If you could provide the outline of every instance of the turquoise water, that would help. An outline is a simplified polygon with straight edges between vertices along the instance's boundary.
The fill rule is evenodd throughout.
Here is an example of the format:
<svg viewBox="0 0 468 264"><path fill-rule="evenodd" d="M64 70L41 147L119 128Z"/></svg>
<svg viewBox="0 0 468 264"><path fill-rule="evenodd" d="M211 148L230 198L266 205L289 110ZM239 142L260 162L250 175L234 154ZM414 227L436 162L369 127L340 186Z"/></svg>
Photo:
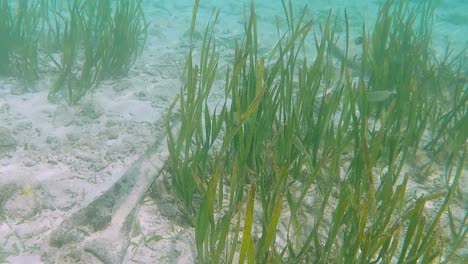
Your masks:
<svg viewBox="0 0 468 264"><path fill-rule="evenodd" d="M324 23L329 11L338 19L338 23L344 26L344 11L346 10L349 18L351 33L356 36L361 34L363 20L370 31L375 21L378 11L384 0L364 0L360 1L348 0L293 0L292 3L298 16L306 4L308 8L308 16L313 18L318 23ZM468 1L448 0L434 0L435 11L433 29L433 49L437 55L442 57L448 44L456 52L461 52L468 47ZM209 18L213 9L220 9L220 21L216 31L233 31L241 33L243 29L243 19L245 12L252 2L248 0L240 1L227 0L223 1L211 0L207 1L201 0L198 18L199 29L203 29ZM258 0L253 2L256 8L259 28L259 38L266 42L274 42L276 35L276 21L284 17L284 11L280 0ZM192 6L194 1L184 0L182 1L143 1L149 14L156 10L165 10L159 14L169 14L169 18L175 23L188 24L188 12ZM411 6L415 6L418 1L407 1ZM284 26L284 20L279 24Z"/></svg>
<svg viewBox="0 0 468 264"><path fill-rule="evenodd" d="M8 148L8 158L0 158L0 176L21 174L26 180L35 179L52 194L43 194L29 185L23 186L23 192L55 209L52 214L42 207L30 215L41 212L41 216L51 220L45 222L54 228L73 211L90 202L120 176L149 145L153 144L155 131L161 132L161 116L180 89L183 69L190 47L188 33L192 16L193 0L142 0L143 9L148 25L148 38L139 57L127 75L105 80L80 103L69 108L62 102L47 102L47 91L57 78L59 71L49 58L60 59L60 51L54 50L45 56L41 52L40 73L37 88L34 93L21 90L24 85L10 76L0 79L0 127L7 126L8 144L18 149L16 153ZM345 9L348 15L350 27L351 54L359 54L361 47L359 41L364 21L367 29L371 32L380 6L385 1L334 1L328 0L306 1L292 0L296 20L305 6L309 6L305 18L312 18L316 26L313 31L320 35L320 24L324 24L330 11L337 24L336 31L339 45L343 45L345 34ZM198 59L201 37L214 9L220 11L220 17L215 29L215 35L221 68L231 62L235 42L243 40L245 19L249 14L251 0L240 0L214 1L200 0L195 32L194 58ZM436 2L431 48L437 59L443 57L448 46L467 60L466 49L468 45L468 1L445 0ZM32 219L27 211L25 220L21 220L22 226L1 226L0 239L11 237L0 249L17 254L53 255L47 251L47 236L27 235L26 229L43 229L43 222ZM287 27L283 7L280 0L258 0L254 2L256 8L260 54L267 54ZM172 234L163 233L170 230L169 224L160 229L148 227L149 223L162 222L160 215L144 214L147 220L144 230L160 230L164 238L153 242L164 243L172 239ZM23 247L15 252L14 239L18 232L30 248ZM56 9L62 11L67 17L67 1L56 1ZM312 61L315 57L312 37L310 37L312 49L306 50ZM166 247L157 245L158 254L164 256ZM10 201L10 210L25 207L19 202L15 208ZM24 256L23 263L36 263ZM154 259L143 259L142 263L152 263ZM193 249L193 241L188 241L189 248ZM419 1L407 1L412 6ZM75 66L81 66L82 56Z"/></svg>

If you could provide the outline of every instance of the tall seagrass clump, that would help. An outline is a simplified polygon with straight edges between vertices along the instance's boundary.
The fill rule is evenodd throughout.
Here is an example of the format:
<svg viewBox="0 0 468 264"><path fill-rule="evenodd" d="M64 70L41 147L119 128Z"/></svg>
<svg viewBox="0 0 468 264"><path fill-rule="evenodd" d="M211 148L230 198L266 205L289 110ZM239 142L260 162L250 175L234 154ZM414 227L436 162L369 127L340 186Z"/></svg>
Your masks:
<svg viewBox="0 0 468 264"><path fill-rule="evenodd" d="M455 214L462 206L467 194L460 191L460 181L466 161L467 144L462 122L467 116L466 104L467 94L455 80L466 78L457 68L450 72L452 105L446 106L446 98L432 97L428 89L444 89L424 82L431 78L442 84L440 72L447 65L434 59L430 52L430 29L433 8L431 1L420 1L414 9L405 0L389 0L381 7L375 27L369 32L363 27L364 38L358 81L353 81L348 56L349 27L346 18L346 42L338 76L329 67L335 64L333 53L337 44L336 23L331 14L322 26L307 19L307 7L295 16L292 1L283 0L287 30L278 29L279 37L268 56L259 52L256 14L253 3L246 21L243 40L235 43L233 62L222 75L224 98L215 106L210 104L209 96L219 72L214 27L218 18L215 11L202 39L198 60L193 59L194 42L187 58L180 94L171 106L166 123L173 191L178 200L180 209L195 227L195 241L199 263L444 263L463 260L459 250L467 240L468 226L468 210L463 214ZM433 165L444 169L440 183L415 195L408 187L415 184L412 176L430 177ZM456 147L434 152L452 137L464 141ZM428 163L414 167L414 159L418 155L429 156ZM180 132L173 134L171 119L180 118ZM316 58L310 58L305 55L304 48L316 48ZM193 34L198 4L196 0L191 28Z"/></svg>
<svg viewBox="0 0 468 264"><path fill-rule="evenodd" d="M54 82L49 94L49 99L54 100L63 95L69 104L75 104L102 80L107 78L126 75L140 53L141 53L146 40L146 30L147 26L142 9L140 0L124 1L118 1L114 7L110 0L97 1L87 0L74 0L69 6L69 19L63 18L65 24L60 38L61 46L61 60L55 62L60 70L59 78Z"/></svg>

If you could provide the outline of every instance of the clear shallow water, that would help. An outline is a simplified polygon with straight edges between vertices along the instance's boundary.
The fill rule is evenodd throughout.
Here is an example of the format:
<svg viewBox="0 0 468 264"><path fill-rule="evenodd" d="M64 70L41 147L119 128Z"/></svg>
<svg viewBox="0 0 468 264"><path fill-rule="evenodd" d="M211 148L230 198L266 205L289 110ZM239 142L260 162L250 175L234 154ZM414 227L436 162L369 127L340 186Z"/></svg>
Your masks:
<svg viewBox="0 0 468 264"><path fill-rule="evenodd" d="M189 26L193 1L160 1L144 0L145 10L148 20L152 26L159 26L159 33L166 38L151 38L147 45L147 50L153 47L153 39L160 41L155 52L146 52L139 60L140 64L159 63L157 53L177 50L183 59L188 49L176 46L185 39L180 36ZM220 20L216 28L217 38L220 46L225 48L222 54L226 54L234 41L240 39L243 33L244 11L249 8L250 1L206 1L202 0L198 16L197 30L202 32L214 8L220 8ZM465 14L466 6L462 1L453 1L454 5L448 3L452 1L441 1L437 10L434 25L434 48L438 53L442 54L448 42L452 42L452 47L459 50L466 48L466 18ZM298 15L305 2L309 5L309 16L313 17L318 22L322 22L326 19L329 8L342 19L344 9L348 9L353 34L359 36L363 19L367 20L367 25L372 25L378 10L378 2L374 1L293 1ZM272 46L277 38L275 23L276 17L282 18L283 11L279 1L255 1L259 26L259 37L262 41L261 46L267 48ZM117 110L129 108L136 109L137 102L130 92L129 97L134 101L124 98L125 104L119 105ZM137 78L141 81L137 86L153 88L150 83L154 80L147 75L143 74ZM178 86L177 82L163 86L168 90ZM171 74L175 80L179 78L179 68ZM159 71L153 67L149 69L154 75L158 75ZM148 60L147 54L156 55L154 61ZM169 63L174 61L174 53L169 53ZM146 104L142 111L148 112L152 109ZM142 144L131 139L130 144L144 145ZM24 263L30 263L31 259L25 256ZM149 131L147 127L138 128L139 131ZM141 65L137 65L139 73L143 71ZM174 29L183 28L182 33ZM150 32L151 37L157 32ZM77 170L84 168L77 166ZM129 105L127 108L122 105ZM22 114L27 115L28 111ZM155 82L160 80L155 78ZM146 91L142 88L142 93ZM141 111L138 116L142 116ZM342 20L338 22L343 24Z"/></svg>
<svg viewBox="0 0 468 264"><path fill-rule="evenodd" d="M456 51L460 52L468 47L468 1L450 0L436 0L434 3L436 7L435 12L433 30L433 47L438 55L442 56L445 51L446 46L450 43L450 47ZM350 21L351 29L357 32L361 32L363 20L365 21L367 28L371 28L374 24L377 13L384 0L296 0L292 1L297 16L306 4L308 7L310 16L316 19L319 24L325 21L329 11L338 18L339 23L344 24L344 10L346 9ZM221 15L218 30L226 29L227 24L229 29L242 31L242 20L245 11L250 5L251 1L247 0L240 1L230 0L200 0L200 11L198 15L199 24L206 24L214 8L219 9ZM264 35L275 34L274 17L284 17L283 7L280 0L258 0L253 2L255 3L259 26L263 30L259 31L260 38ZM144 4L156 9L163 8L171 12L174 19L186 18L188 17L179 17L178 13L180 12L185 15L187 8L191 8L194 1L187 0L177 1L144 1ZM415 6L418 2L417 0L409 1L410 5ZM232 24L232 20L240 22Z"/></svg>

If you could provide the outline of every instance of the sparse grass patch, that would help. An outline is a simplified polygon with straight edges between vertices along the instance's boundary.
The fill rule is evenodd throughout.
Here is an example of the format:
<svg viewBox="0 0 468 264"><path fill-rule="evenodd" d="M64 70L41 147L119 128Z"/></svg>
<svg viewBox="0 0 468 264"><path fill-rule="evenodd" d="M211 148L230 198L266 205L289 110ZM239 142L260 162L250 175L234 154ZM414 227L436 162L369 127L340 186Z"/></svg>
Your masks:
<svg viewBox="0 0 468 264"><path fill-rule="evenodd" d="M38 40L37 27L38 21L34 3L26 1L18 1L15 7L7 0L1 0L0 5L0 75L15 75L24 80L31 81L37 79L38 69L37 38Z"/></svg>
<svg viewBox="0 0 468 264"><path fill-rule="evenodd" d="M58 3L54 0L40 0L28 1L18 0L16 4L6 0L1 0L0 6L0 74L5 75L13 75L27 81L33 81L39 77L39 69L42 64L41 58L47 56L46 60L52 60L57 66L60 73L50 90L49 99L56 100L63 98L70 104L76 104L86 93L97 85L102 79L125 75L129 70L142 50L146 41L147 25L141 5L141 0L124 1L119 0L116 4L109 0L98 1L84 0L75 0L67 2L67 9L62 8L64 4ZM57 50L60 54L60 59L54 56Z"/></svg>
<svg viewBox="0 0 468 264"><path fill-rule="evenodd" d="M75 0L68 5L69 15L69 20L65 19L65 25L62 31L58 28L56 33L63 34L59 37L61 56L61 61L55 62L60 70L59 76L50 90L49 99L55 100L58 95L64 96L69 104L77 104L81 98L98 84L101 80L106 78L125 75L141 52L146 40L146 33L147 25L141 7L141 1L139 0L117 2L115 8L109 0L101 1ZM113 7L115 11L112 16Z"/></svg>

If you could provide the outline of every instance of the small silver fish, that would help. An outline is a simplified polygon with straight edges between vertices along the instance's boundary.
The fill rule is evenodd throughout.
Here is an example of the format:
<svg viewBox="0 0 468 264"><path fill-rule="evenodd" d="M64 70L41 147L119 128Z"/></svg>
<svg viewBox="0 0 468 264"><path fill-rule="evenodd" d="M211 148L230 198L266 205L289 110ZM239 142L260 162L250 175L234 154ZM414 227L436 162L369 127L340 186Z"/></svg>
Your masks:
<svg viewBox="0 0 468 264"><path fill-rule="evenodd" d="M367 97L369 102L380 102L384 101L388 99L392 96L397 94L396 90L383 90L381 91L368 91L367 93Z"/></svg>

